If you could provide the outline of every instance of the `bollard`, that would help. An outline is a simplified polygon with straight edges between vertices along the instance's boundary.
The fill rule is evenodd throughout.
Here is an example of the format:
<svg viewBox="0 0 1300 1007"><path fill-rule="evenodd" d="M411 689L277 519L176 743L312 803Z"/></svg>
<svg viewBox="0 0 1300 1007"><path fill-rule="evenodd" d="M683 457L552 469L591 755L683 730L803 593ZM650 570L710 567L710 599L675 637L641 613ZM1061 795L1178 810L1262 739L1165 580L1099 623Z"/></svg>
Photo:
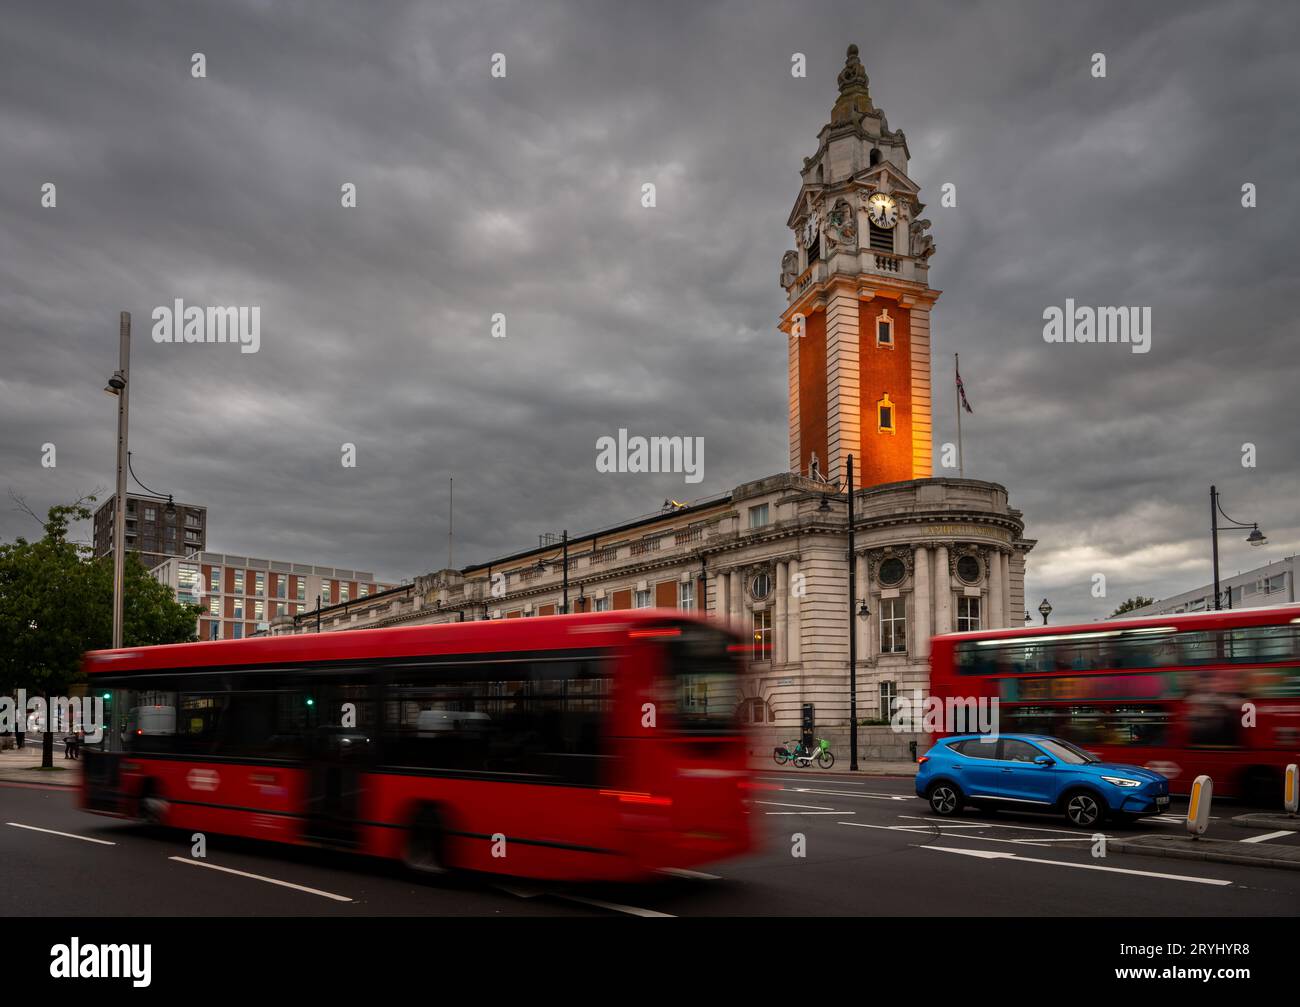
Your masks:
<svg viewBox="0 0 1300 1007"><path fill-rule="evenodd" d="M1188 831L1194 838L1198 838L1205 833L1208 826L1213 787L1212 780L1208 775L1200 775L1193 781L1189 801L1189 808L1186 822Z"/></svg>
<svg viewBox="0 0 1300 1007"><path fill-rule="evenodd" d="M1300 775L1297 765L1293 763L1286 766L1284 790L1284 806L1289 815L1294 817L1300 805Z"/></svg>

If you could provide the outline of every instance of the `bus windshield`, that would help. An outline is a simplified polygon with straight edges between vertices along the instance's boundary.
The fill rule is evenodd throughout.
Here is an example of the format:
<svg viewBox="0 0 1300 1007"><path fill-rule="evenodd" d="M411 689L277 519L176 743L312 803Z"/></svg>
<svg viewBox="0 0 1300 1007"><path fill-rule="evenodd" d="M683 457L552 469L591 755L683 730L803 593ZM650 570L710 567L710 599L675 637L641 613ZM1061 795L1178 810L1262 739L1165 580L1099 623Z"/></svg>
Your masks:
<svg viewBox="0 0 1300 1007"><path fill-rule="evenodd" d="M660 694L675 729L692 733L731 733L738 729L737 713L740 700L740 655L731 650L732 637L710 626L683 626L679 636L673 638L667 649L667 678L661 683Z"/></svg>

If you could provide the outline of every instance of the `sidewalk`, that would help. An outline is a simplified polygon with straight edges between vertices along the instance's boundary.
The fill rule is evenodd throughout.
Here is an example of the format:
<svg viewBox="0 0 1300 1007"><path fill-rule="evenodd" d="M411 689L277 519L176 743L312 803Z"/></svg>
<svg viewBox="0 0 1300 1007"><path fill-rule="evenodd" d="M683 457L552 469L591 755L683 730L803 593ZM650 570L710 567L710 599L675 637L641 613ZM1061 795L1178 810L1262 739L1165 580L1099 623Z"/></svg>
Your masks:
<svg viewBox="0 0 1300 1007"><path fill-rule="evenodd" d="M834 765L830 770L822 770L814 763L806 768L796 768L789 763L779 767L770 756L765 758L753 757L749 758L749 769L754 770L786 771L801 774L837 774L866 776L915 777L918 764L908 761L869 760L859 757L859 767L857 771L850 770L848 754L841 756L837 755Z"/></svg>
<svg viewBox="0 0 1300 1007"><path fill-rule="evenodd" d="M44 770L40 768L42 759L42 736L28 733L26 748L0 751L0 782L36 783L41 785L74 788L80 785L80 762L64 758L64 746L61 739L57 737L54 752L53 769Z"/></svg>

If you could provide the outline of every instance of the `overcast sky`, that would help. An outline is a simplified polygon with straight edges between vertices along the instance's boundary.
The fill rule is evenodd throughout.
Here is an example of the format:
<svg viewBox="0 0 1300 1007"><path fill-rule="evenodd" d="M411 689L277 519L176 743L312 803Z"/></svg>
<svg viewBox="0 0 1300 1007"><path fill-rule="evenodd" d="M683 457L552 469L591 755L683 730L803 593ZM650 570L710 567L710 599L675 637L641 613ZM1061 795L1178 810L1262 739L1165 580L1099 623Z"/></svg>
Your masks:
<svg viewBox="0 0 1300 1007"><path fill-rule="evenodd" d="M930 278L944 292L935 312L936 442L955 440L950 361L958 351L974 414L964 420L967 476L1004 482L1038 544L1030 559L1030 608L1046 594L1062 619L1102 617L1129 594L1167 595L1209 581L1208 486L1217 481L1230 515L1262 524L1270 544L1252 551L1233 533L1221 543L1226 573L1297 550L1296 256L1300 12L1281 3L906 3L248 2L7 4L0 44L0 482L38 509L114 483L115 402L100 391L117 362L117 312L134 314L130 440L137 474L151 487L209 507L209 549L366 569L397 581L447 564L447 477L456 476L456 565L536 544L539 532L589 530L786 468L786 341L774 325L786 302L777 277L803 158L814 153L849 41L860 44L874 102L907 137L937 247ZM152 342L150 311L180 297L188 304L261 306L261 350ZM705 438L705 479L596 472L596 440L619 430ZM1076 303L1152 308L1152 349L1044 343L1043 309ZM40 530L0 498L0 540ZM357 184L358 207L340 207L342 183ZM658 207L641 207L642 183L656 183ZM957 206L939 206L942 183L956 184ZM1108 597L1091 597L1092 574L1107 575ZM1241 207L1245 182L1258 186L1258 208ZM205 54L207 79L191 77L192 53ZM57 207L41 207L43 183L57 184ZM357 445L356 468L340 465L342 443ZM807 78L791 76L794 52L807 54ZM489 333L495 312L507 315L506 339ZM1093 52L1106 54L1106 78L1091 76ZM40 466L45 442L57 446L57 467ZM506 78L491 76L493 53L506 55ZM1256 445L1257 467L1242 467L1244 443Z"/></svg>

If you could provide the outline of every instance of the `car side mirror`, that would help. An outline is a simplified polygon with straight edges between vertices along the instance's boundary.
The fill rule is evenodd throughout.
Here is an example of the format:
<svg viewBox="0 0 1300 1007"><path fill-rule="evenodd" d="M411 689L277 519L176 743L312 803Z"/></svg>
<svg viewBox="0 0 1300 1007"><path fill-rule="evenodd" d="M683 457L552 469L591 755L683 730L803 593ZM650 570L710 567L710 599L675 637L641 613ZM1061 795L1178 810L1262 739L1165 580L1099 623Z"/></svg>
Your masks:
<svg viewBox="0 0 1300 1007"><path fill-rule="evenodd" d="M1039 766L1048 767L1055 765L1055 760L1046 755L1040 755L1034 759L1034 763Z"/></svg>

